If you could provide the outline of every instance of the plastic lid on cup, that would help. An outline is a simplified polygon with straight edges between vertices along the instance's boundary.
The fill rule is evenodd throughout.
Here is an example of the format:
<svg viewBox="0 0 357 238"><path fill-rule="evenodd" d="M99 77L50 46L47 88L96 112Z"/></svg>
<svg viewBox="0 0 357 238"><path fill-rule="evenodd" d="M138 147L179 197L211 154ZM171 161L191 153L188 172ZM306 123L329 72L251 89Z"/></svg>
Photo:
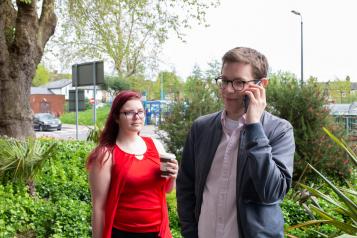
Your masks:
<svg viewBox="0 0 357 238"><path fill-rule="evenodd" d="M161 158L172 159L176 159L176 158L175 154L171 153L165 153L167 152L163 153L160 153L159 156Z"/></svg>

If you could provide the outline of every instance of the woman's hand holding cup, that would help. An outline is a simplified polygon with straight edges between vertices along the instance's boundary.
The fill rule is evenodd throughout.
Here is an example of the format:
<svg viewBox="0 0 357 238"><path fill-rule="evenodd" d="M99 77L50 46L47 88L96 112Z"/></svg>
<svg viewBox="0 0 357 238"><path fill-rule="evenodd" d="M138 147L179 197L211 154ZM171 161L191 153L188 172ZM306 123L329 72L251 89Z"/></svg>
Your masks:
<svg viewBox="0 0 357 238"><path fill-rule="evenodd" d="M174 154L170 153L161 153L159 154L160 158L160 163L161 177L170 178L176 179L178 171L178 163Z"/></svg>

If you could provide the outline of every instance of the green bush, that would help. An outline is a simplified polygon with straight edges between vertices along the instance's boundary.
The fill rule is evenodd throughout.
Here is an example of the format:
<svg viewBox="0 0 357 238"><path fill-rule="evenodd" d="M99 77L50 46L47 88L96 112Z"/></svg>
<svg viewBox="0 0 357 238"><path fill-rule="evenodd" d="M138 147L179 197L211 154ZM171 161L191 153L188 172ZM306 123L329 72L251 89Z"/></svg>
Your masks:
<svg viewBox="0 0 357 238"><path fill-rule="evenodd" d="M85 161L88 154L94 146L94 144L86 141L57 141L56 152L49 162L40 170L38 175L35 180L37 192L36 197L31 197L27 191L28 189L24 183L7 183L0 186L0 195L1 199L0 208L0 237L8 238L19 237L37 237L41 238L74 237L91 237L91 207L90 194L85 166ZM169 212L170 226L174 238L181 238L178 217L176 211L176 202L175 191L167 195L167 199ZM51 144L53 140L47 139L39 140L43 146Z"/></svg>
<svg viewBox="0 0 357 238"><path fill-rule="evenodd" d="M8 184L6 185L0 185L0 195L2 199L2 202L0 206L0 237L8 238L12 238L16 235L22 235L26 237L81 237L90 237L90 212L91 208L90 204L80 201L62 198L63 199L55 202L50 200L39 198L34 199L28 195L26 187L17 184L15 190L12 184Z"/></svg>
<svg viewBox="0 0 357 238"><path fill-rule="evenodd" d="M167 200L169 217L170 227L171 232L174 238L182 238L180 231L181 230L177 213L176 193L177 192L173 191L169 194L167 194Z"/></svg>
<svg viewBox="0 0 357 238"><path fill-rule="evenodd" d="M284 218L285 223L290 225L294 225L299 223L304 222L310 219L309 215L306 212L301 205L297 202L293 200L289 199L284 199L283 204L282 202L281 207L283 212Z"/></svg>
<svg viewBox="0 0 357 238"><path fill-rule="evenodd" d="M356 172L355 168L350 181L345 182L349 188L343 187L337 187L335 183L321 173L315 168L312 165L308 164L308 168L318 175L322 181L320 184L324 185L317 187L313 184L308 185L300 183L297 184L303 189L297 193L297 198L304 207L304 209L311 215L311 220L306 221L287 227L286 231L290 232L299 229L305 229L311 226L318 226L320 233L328 235L329 237L344 234L357 235L357 229L356 223L357 215L357 198L355 178ZM357 154L347 145L345 141L338 138L325 128L323 128L326 134L342 149L348 154L349 158L355 166L357 163Z"/></svg>
<svg viewBox="0 0 357 238"><path fill-rule="evenodd" d="M291 229L290 227L301 224L303 224L311 220L312 218L306 211L303 206L303 202L296 198L296 196L300 191L294 189L290 190L288 194L281 205L282 210L284 218L285 224L284 229L285 227L286 234L292 235L296 237L303 238L333 237L341 233L333 225L327 224L319 224L313 227L306 226L299 229ZM321 199L317 198L319 205L326 210L332 210L333 208L330 204ZM331 192L330 191L329 187L325 186L321 187L319 184L321 190L327 193ZM336 211L332 213L337 214Z"/></svg>
<svg viewBox="0 0 357 238"><path fill-rule="evenodd" d="M56 202L56 209L53 218L54 223L51 226L51 230L53 233L53 237L91 237L91 230L90 226L91 216L91 207L88 203L76 200L68 199L63 199Z"/></svg>
<svg viewBox="0 0 357 238"><path fill-rule="evenodd" d="M320 170L328 174L342 178L350 177L352 165L344 155L343 151L339 150L338 146L331 142L328 136L323 132L322 127L326 127L341 137L343 133L343 129L336 125L328 110L324 107L325 102L323 94L315 79L311 78L302 88L294 75L287 73L278 73L270 76L269 88L267 88L268 110L274 114L289 121L293 126L296 145L296 151L294 161L294 180L296 180L302 175L307 162ZM315 176L309 169L308 175Z"/></svg>
<svg viewBox="0 0 357 238"><path fill-rule="evenodd" d="M90 195L85 167L86 158L89 152L94 146L94 144L86 141L75 141L71 142L59 141L58 144L59 149L49 166L44 167L36 182L36 188L40 196L54 201L65 198L77 200L86 202L90 202Z"/></svg>
<svg viewBox="0 0 357 238"><path fill-rule="evenodd" d="M15 183L9 182L0 186L0 195L1 199L0 208L0 237L32 237L90 237L91 233L90 222L91 212L90 195L88 186L87 175L85 168L85 160L89 151L94 147L93 143L73 141L57 141L56 152L49 162L44 164L42 168L38 173L35 181L37 192L35 197L30 197L27 191L28 188L22 183ZM40 142L45 146L52 143L51 140L45 139Z"/></svg>
<svg viewBox="0 0 357 238"><path fill-rule="evenodd" d="M21 140L12 138L4 137L0 137L0 183L6 183L10 181L26 183L33 187L33 179L39 172L44 165L53 155L56 148L56 143L47 143L47 145L44 145L38 140L31 138L25 140ZM31 193L35 192L33 188L31 188Z"/></svg>

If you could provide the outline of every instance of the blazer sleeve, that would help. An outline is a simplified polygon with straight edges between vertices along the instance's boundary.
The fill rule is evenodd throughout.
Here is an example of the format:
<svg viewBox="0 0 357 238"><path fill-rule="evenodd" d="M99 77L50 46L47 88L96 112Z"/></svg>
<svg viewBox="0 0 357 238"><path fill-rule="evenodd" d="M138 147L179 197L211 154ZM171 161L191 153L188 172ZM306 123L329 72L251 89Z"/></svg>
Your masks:
<svg viewBox="0 0 357 238"><path fill-rule="evenodd" d="M197 223L195 217L195 208L196 204L195 189L195 173L194 150L194 125L193 125L188 135L184 146L182 158L180 168L178 174L176 185L177 204L178 214L181 225L181 233L184 238L198 238L198 232Z"/></svg>
<svg viewBox="0 0 357 238"><path fill-rule="evenodd" d="M289 189L291 185L293 169L293 161L295 149L295 144L294 140L293 129L290 123L284 120L277 124L275 128L272 131L268 138L261 123L258 123L247 125L246 132L247 165L248 173L256 193L256 197L260 203L267 204L277 203L282 200Z"/></svg>

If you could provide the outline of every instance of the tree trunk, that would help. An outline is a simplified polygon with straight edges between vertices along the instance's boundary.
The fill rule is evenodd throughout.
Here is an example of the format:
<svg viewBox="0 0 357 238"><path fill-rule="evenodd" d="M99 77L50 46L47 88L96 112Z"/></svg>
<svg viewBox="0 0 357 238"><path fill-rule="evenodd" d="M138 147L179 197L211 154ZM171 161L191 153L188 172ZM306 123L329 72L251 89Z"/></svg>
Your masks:
<svg viewBox="0 0 357 238"><path fill-rule="evenodd" d="M36 189L34 180L31 178L29 178L26 182L26 183L28 187L28 192L31 197L35 197L36 193Z"/></svg>
<svg viewBox="0 0 357 238"><path fill-rule="evenodd" d="M14 7L11 0L0 0L0 136L5 135L17 138L22 138L34 136L34 132L32 126L32 113L29 102L31 83L36 71L36 67L40 63L46 43L53 34L56 26L57 20L54 10L54 0L43 0L41 14L40 18L38 18L36 6L37 6L37 0L31 0L31 3L25 3L19 0L16 1L17 9Z"/></svg>

